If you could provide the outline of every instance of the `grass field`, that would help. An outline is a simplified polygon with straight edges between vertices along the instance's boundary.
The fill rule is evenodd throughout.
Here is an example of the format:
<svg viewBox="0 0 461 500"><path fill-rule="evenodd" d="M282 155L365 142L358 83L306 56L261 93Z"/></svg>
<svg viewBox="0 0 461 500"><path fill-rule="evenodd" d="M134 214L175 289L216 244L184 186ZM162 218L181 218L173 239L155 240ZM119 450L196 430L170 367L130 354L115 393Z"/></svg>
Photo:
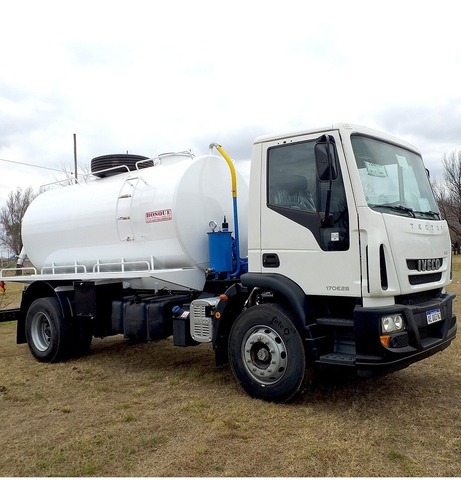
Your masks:
<svg viewBox="0 0 461 500"><path fill-rule="evenodd" d="M251 399L240 390L228 366L216 368L211 345L177 349L169 339L155 343L130 346L119 336L93 341L91 353L83 358L53 365L41 364L33 360L26 345L15 344L15 323L0 324L0 476L7 477L302 477L461 477L461 347L458 339L447 350L404 370L381 378L364 380L314 379L301 398L290 404L278 405ZM19 300L20 288L9 283L6 295L0 296L0 308L12 307ZM455 277L449 289L461 294L461 256L456 256L454 265ZM457 316L461 313L460 301L456 298Z"/></svg>

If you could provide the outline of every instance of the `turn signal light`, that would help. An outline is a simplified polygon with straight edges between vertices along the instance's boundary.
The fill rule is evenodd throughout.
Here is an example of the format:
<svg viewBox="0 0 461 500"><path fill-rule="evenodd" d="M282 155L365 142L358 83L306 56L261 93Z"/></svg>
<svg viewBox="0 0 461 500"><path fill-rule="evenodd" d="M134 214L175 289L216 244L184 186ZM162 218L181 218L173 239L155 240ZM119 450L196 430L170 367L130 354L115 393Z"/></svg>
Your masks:
<svg viewBox="0 0 461 500"><path fill-rule="evenodd" d="M382 344L382 345L388 348L389 346L390 339L390 335L382 335L380 336L380 340Z"/></svg>

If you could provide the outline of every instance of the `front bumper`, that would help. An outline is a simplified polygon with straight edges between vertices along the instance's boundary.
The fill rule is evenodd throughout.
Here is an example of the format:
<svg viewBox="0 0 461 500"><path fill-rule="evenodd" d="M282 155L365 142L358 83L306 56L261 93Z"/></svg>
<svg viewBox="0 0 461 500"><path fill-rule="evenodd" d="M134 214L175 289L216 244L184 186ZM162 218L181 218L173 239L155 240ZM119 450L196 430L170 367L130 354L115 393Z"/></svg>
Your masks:
<svg viewBox="0 0 461 500"><path fill-rule="evenodd" d="M453 311L454 293L443 293L436 298L424 303L415 305L403 305L399 304L383 308L365 308L358 305L354 311L354 325L356 348L355 368L360 375L369 375L401 369L415 362L430 356L448 347L456 337L457 321ZM402 313L406 323L406 329L391 336L392 341L389 347L385 347L380 341L381 329L381 316ZM427 313L440 308L441 320L433 323L428 324Z"/></svg>

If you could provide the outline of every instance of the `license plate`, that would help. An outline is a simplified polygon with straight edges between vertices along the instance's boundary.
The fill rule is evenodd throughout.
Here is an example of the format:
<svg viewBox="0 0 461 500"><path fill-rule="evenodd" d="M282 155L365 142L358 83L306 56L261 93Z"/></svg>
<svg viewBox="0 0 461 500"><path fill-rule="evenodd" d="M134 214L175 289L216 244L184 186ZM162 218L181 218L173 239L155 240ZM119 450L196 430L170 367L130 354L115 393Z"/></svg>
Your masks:
<svg viewBox="0 0 461 500"><path fill-rule="evenodd" d="M429 311L426 312L427 319L427 323L430 324L437 322L442 320L441 314L441 310L439 308L437 309L436 309Z"/></svg>

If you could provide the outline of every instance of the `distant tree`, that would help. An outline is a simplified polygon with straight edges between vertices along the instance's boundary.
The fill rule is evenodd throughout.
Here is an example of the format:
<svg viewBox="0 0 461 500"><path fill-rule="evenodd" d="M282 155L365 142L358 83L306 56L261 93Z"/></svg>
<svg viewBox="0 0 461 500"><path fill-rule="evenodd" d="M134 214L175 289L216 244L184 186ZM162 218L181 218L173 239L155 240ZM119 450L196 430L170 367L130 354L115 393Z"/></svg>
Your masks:
<svg viewBox="0 0 461 500"><path fill-rule="evenodd" d="M433 185L434 192L441 214L448 224L452 241L456 249L459 249L461 244L461 150L456 150L449 153L445 153L442 158L442 163L444 170L443 177L443 181L435 182Z"/></svg>
<svg viewBox="0 0 461 500"><path fill-rule="evenodd" d="M21 223L27 208L35 196L31 187L27 187L23 192L21 188L17 188L16 192L12 191L8 195L5 206L0 209L0 224L1 228L0 235L0 242L18 256L22 248L21 227Z"/></svg>
<svg viewBox="0 0 461 500"><path fill-rule="evenodd" d="M65 165L61 165L61 175L65 177L58 180L56 179L53 184L56 188L56 186L61 187L74 184L76 183L75 172L71 167ZM88 182L88 178L91 171L90 167L87 165L79 168L78 183L84 183Z"/></svg>

